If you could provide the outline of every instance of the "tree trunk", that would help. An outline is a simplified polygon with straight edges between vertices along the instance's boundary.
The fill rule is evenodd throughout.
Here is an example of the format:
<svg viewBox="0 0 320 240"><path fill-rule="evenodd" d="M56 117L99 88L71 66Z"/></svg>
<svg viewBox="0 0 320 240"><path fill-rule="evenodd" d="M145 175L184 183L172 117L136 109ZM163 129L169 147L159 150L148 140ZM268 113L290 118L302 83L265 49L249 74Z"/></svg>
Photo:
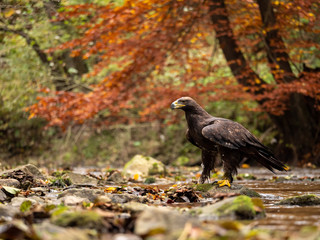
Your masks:
<svg viewBox="0 0 320 240"><path fill-rule="evenodd" d="M313 103L313 99L309 99L297 93L291 94L287 105L288 109L281 116L269 115L282 135L283 142L278 153L283 161L291 161L303 163L304 158L309 154L314 159L309 159L315 163L320 164L320 156L315 154L312 156L320 142L319 138L320 124L320 112L315 110ZM235 39L228 17L227 11L224 0L212 0L210 7L210 16L219 42L232 73L240 84L246 86L255 86L255 90L250 92L254 94L264 93L259 84L264 81L253 71L244 57ZM293 74L289 62L289 57L286 51L285 46L279 34L278 30L273 28L276 20L272 8L271 3L267 0L258 0L264 26L267 28L265 39L268 59L273 75L278 83L294 81L296 79ZM285 72L282 75L277 73L279 68Z"/></svg>
<svg viewBox="0 0 320 240"><path fill-rule="evenodd" d="M276 18L270 0L257 0L265 32L264 39L265 47L267 54L269 65L272 74L277 83L290 82L296 79L291 69L289 61L290 61L289 56L287 53L285 45L279 33L279 31L276 27Z"/></svg>
<svg viewBox="0 0 320 240"><path fill-rule="evenodd" d="M290 144L293 150L295 163L302 159L309 153L313 153L313 147L317 145L319 128L319 112L314 111L314 100L297 93L292 93L287 104L288 108L282 116L271 116L283 136L284 142ZM270 0L257 0L265 32L264 39L269 65L274 78L277 83L290 82L297 80L297 79L294 75L290 66L290 59L285 44L282 39L276 26L276 17ZM317 163L317 158L313 160Z"/></svg>

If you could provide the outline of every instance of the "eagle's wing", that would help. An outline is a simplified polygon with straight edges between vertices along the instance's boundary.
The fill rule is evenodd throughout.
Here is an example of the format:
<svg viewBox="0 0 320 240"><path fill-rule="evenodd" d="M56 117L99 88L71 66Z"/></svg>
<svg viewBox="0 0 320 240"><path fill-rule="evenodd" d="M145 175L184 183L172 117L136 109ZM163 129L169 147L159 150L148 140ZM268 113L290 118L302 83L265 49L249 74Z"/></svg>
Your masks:
<svg viewBox="0 0 320 240"><path fill-rule="evenodd" d="M202 129L202 134L203 136L216 144L232 149L238 149L243 152L251 156L260 163L264 166L273 172L273 168L281 171L287 169L285 165L279 161L269 149L261 143L244 127L240 124L226 119L218 119L213 121L208 125Z"/></svg>
<svg viewBox="0 0 320 240"><path fill-rule="evenodd" d="M233 149L239 149L248 145L248 144L257 147L261 147L262 145L247 129L238 123L225 119L216 119L211 124L207 126L202 129L202 135L206 138L215 143L222 146Z"/></svg>

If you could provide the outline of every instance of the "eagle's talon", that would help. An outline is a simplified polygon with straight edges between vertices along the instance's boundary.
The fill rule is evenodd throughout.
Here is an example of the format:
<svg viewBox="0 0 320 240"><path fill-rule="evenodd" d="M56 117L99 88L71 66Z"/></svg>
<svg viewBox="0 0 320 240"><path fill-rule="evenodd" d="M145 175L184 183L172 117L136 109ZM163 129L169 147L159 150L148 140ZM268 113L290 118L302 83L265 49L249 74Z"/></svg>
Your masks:
<svg viewBox="0 0 320 240"><path fill-rule="evenodd" d="M227 187L231 188L231 184L230 184L229 180L226 179L224 180L215 181L214 183L218 185L218 187L229 186Z"/></svg>

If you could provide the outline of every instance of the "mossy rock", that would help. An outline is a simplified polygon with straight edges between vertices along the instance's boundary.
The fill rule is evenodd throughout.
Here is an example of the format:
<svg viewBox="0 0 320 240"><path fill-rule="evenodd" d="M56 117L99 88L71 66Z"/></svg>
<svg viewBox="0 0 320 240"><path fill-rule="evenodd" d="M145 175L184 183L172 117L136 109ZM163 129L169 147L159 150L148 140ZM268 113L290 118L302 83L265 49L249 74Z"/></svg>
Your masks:
<svg viewBox="0 0 320 240"><path fill-rule="evenodd" d="M194 188L196 191L207 192L212 188L214 187L211 183L207 183L205 184L198 184L194 185Z"/></svg>
<svg viewBox="0 0 320 240"><path fill-rule="evenodd" d="M144 183L147 184L151 184L156 182L156 179L153 177L149 177L145 179Z"/></svg>
<svg viewBox="0 0 320 240"><path fill-rule="evenodd" d="M51 222L55 224L56 225L63 227L71 227L90 228L96 229L103 226L102 221L103 220L101 216L97 213L93 211L83 211L71 212L67 211L69 212L64 212L58 215L53 216L51 220Z"/></svg>
<svg viewBox="0 0 320 240"><path fill-rule="evenodd" d="M235 200L226 203L224 204L220 207L216 209L216 212L219 218L222 218L230 216L235 216L236 219L253 219L257 217L257 213L255 209L255 204L257 204L257 202L253 202L251 198L246 196L239 196L237 197L233 199ZM259 201L259 206L261 206L261 204Z"/></svg>
<svg viewBox="0 0 320 240"><path fill-rule="evenodd" d="M165 167L163 163L151 157L148 157L140 155L135 155L130 161L125 164L123 171L124 174L132 177L133 175L138 174L142 176L146 176L160 174L164 174L165 172Z"/></svg>
<svg viewBox="0 0 320 240"><path fill-rule="evenodd" d="M312 194L308 194L310 195L304 195L291 197L283 200L278 203L280 205L294 205L305 206L320 205L320 197L317 196Z"/></svg>
<svg viewBox="0 0 320 240"><path fill-rule="evenodd" d="M245 195L249 197L253 197L260 198L261 196L260 194L253 190L241 185L235 184L231 184L231 188L227 187L228 186L219 187L215 184L207 183L205 184L198 184L194 186L194 188L197 192L198 191L202 192L204 197L209 197L218 193L233 193L238 194Z"/></svg>
<svg viewBox="0 0 320 240"><path fill-rule="evenodd" d="M244 220L255 219L265 217L265 210L261 199L255 198L257 199L251 199L250 197L242 195L243 196L239 196L225 199L217 203L203 207L195 209L195 213L201 218L205 220L230 219Z"/></svg>

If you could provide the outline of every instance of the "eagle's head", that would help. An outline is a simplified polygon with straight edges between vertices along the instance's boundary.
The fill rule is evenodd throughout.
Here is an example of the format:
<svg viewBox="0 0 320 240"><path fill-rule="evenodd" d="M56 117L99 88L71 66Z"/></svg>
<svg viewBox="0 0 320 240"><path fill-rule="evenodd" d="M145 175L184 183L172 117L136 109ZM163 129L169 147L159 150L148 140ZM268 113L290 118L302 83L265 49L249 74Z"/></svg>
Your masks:
<svg viewBox="0 0 320 240"><path fill-rule="evenodd" d="M197 106L198 105L195 100L194 100L190 97L182 97L178 99L172 103L170 107L172 108L170 109L179 109L186 110L191 109Z"/></svg>

